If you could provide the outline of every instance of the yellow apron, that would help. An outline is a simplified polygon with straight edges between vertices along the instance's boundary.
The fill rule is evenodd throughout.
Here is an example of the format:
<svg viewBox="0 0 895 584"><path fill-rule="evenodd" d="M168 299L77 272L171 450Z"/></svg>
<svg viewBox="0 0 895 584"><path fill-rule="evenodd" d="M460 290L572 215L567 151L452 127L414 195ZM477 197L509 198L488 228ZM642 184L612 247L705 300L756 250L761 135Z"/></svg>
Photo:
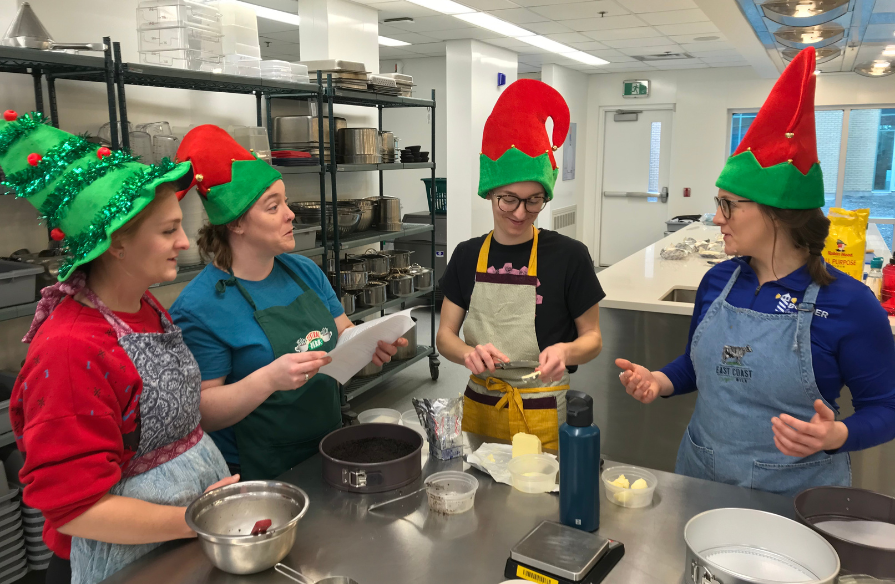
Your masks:
<svg viewBox="0 0 895 584"><path fill-rule="evenodd" d="M534 228L532 248L526 275L488 273L488 260L493 232L488 235L479 253L475 283L463 329L465 342L471 346L491 343L513 361L533 361L533 366L508 368L471 376L464 394L463 430L509 441L515 433L524 432L537 435L545 448L558 449L558 426L565 421L566 392L569 388L569 377L566 371L559 383L547 385L538 378L527 380L522 378L534 371L540 352L535 329L538 231Z"/></svg>

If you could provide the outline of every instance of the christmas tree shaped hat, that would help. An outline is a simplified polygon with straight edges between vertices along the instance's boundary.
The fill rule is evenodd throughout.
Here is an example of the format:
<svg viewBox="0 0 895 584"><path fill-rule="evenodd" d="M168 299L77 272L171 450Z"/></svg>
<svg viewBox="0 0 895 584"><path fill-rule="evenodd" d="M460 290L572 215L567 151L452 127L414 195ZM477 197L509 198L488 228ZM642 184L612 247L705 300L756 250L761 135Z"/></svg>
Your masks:
<svg viewBox="0 0 895 584"><path fill-rule="evenodd" d="M177 152L178 161L191 161L195 173L189 188L195 185L208 215L210 223L214 225L226 224L238 218L249 209L272 184L283 177L281 173L236 142L226 131L216 125L203 125L192 129L185 136Z"/></svg>
<svg viewBox="0 0 895 584"><path fill-rule="evenodd" d="M0 120L0 165L6 176L2 184L12 189L15 195L30 202L50 229L53 239L60 240L70 257L60 268L58 279L64 282L77 267L95 259L109 248L111 234L139 213L155 196L156 187L164 183L187 179L191 169L189 164L176 164L166 159L158 165L141 164L136 157L124 151L112 151L46 124L41 114L34 112L20 116L8 109Z"/></svg>
<svg viewBox="0 0 895 584"><path fill-rule="evenodd" d="M719 188L762 204L783 209L814 209L825 205L823 178L817 154L814 104L816 80L815 71L815 49L810 47L801 51L781 75L734 154L729 158L716 183Z"/></svg>
<svg viewBox="0 0 895 584"><path fill-rule="evenodd" d="M570 118L569 108L560 94L547 84L535 80L521 79L506 88L499 98L485 124L480 162L480 176L478 195L484 198L492 189L516 182L533 181L540 183L544 186L548 201L553 198L553 190L558 174L558 169L553 153L564 141L569 130ZM549 117L553 119L552 146L544 125Z"/></svg>

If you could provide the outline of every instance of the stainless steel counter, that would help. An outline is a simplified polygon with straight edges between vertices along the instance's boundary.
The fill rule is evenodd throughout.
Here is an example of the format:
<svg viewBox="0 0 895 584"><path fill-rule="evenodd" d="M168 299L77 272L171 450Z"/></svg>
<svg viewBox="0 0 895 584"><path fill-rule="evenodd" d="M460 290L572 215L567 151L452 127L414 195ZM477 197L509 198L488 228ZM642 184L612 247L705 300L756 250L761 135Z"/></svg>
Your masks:
<svg viewBox="0 0 895 584"><path fill-rule="evenodd" d="M311 508L299 524L296 545L284 562L314 580L333 575L350 576L361 584L497 584L505 580L502 572L511 548L529 531L544 520L558 520L558 496L554 494L524 494L475 470L469 471L480 481L473 510L462 515L446 516L429 513L424 493L368 513L368 505L397 496L397 491L373 495L360 495L338 491L323 483L320 456L316 456L281 477L308 492ZM687 520L704 511L724 507L744 507L769 511L793 518L792 501L784 497L655 471L660 481L651 508L625 509L610 503L601 492L601 535L624 542L627 554L604 581L610 584L677 584L683 581L685 550L683 530ZM134 584L257 583L290 584L290 580L271 570L251 576L231 576L212 568L194 541L149 555L105 582ZM444 462L427 461L422 477L441 470L460 470L464 464L459 460ZM422 479L399 492L408 492L422 485Z"/></svg>

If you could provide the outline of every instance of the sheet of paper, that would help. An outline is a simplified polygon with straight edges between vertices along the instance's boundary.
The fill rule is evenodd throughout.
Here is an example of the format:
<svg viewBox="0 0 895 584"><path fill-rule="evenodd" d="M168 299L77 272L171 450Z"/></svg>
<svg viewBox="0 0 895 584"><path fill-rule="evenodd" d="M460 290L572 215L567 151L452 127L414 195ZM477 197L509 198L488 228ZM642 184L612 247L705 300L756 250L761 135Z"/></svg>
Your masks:
<svg viewBox="0 0 895 584"><path fill-rule="evenodd" d="M393 343L414 326L409 309L382 317L348 329L341 335L336 347L328 354L332 359L331 363L321 368L319 372L328 375L343 384L347 383L351 377L371 362L374 355L379 341Z"/></svg>

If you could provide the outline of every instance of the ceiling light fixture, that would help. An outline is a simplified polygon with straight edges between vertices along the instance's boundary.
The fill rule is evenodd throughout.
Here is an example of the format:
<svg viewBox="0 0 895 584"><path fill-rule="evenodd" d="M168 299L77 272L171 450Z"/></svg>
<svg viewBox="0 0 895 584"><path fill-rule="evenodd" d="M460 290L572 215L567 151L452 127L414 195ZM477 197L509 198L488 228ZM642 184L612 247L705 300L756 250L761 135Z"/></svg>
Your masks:
<svg viewBox="0 0 895 584"><path fill-rule="evenodd" d="M238 4L252 8L255 12L257 17L275 21L299 26L300 22L300 17L296 14L289 13L284 11L277 10L237 0Z"/></svg>
<svg viewBox="0 0 895 584"><path fill-rule="evenodd" d="M552 52L561 54L573 52L576 50L567 46L543 36L537 35L523 37L519 37L517 39L526 43Z"/></svg>
<svg viewBox="0 0 895 584"><path fill-rule="evenodd" d="M564 56L582 63L596 66L609 64L608 61L578 50L574 50L572 53L562 53L562 56Z"/></svg>
<svg viewBox="0 0 895 584"><path fill-rule="evenodd" d="M467 14L454 14L455 17L474 25L510 37L526 37L533 36L534 33L488 14L481 12L474 12Z"/></svg>
<svg viewBox="0 0 895 584"><path fill-rule="evenodd" d="M403 41L382 36L378 36L378 44L380 45L392 47L405 46L412 44Z"/></svg>
<svg viewBox="0 0 895 584"><path fill-rule="evenodd" d="M411 3L416 4L429 9L449 15L456 15L476 12L475 9L471 8L450 0L409 0Z"/></svg>

